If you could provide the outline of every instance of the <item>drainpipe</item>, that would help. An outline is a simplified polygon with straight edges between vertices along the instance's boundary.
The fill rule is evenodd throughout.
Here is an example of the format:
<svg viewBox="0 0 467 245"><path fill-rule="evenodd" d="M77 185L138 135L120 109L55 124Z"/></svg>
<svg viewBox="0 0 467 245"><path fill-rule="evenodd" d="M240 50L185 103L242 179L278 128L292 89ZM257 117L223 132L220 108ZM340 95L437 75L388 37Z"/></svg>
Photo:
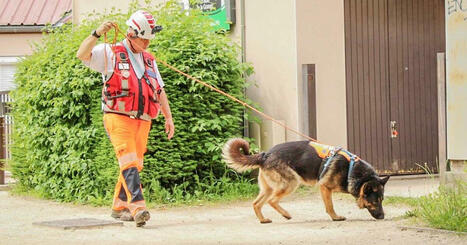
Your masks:
<svg viewBox="0 0 467 245"><path fill-rule="evenodd" d="M241 7L240 8L240 13L241 23L240 27L241 37L241 47L242 51L241 58L242 63L246 63L246 39L245 18L245 0L240 0ZM244 136L249 137L249 125L247 120L243 120L244 124ZM246 74L244 72L243 77L246 81L247 77ZM246 99L246 88L244 88L244 95ZM246 107L244 112L245 114L246 112Z"/></svg>
<svg viewBox="0 0 467 245"><path fill-rule="evenodd" d="M242 56L242 62L246 62L246 46L245 48L246 42L246 38L245 19L245 0L241 0L241 38Z"/></svg>

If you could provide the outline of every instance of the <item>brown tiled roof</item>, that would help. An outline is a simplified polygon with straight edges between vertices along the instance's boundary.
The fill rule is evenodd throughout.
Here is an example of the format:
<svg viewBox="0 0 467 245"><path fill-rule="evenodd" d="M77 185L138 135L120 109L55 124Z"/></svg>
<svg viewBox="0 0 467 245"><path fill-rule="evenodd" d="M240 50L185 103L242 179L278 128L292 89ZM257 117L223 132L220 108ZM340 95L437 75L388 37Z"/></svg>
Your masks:
<svg viewBox="0 0 467 245"><path fill-rule="evenodd" d="M0 26L33 26L49 24L55 24L63 17L64 13L69 12L72 8L72 0L0 0Z"/></svg>

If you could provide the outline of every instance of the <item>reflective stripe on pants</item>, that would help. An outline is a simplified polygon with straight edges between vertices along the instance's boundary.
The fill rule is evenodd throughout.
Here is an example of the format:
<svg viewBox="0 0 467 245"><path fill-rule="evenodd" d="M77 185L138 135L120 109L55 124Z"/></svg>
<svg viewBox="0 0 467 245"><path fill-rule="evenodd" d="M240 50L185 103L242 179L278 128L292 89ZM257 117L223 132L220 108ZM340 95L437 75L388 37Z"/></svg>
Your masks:
<svg viewBox="0 0 467 245"><path fill-rule="evenodd" d="M104 126L115 150L120 169L118 180L115 187L113 205L113 210L118 210L129 209L133 217L138 210L146 208L140 180L139 173L143 168L143 156L145 152L149 133L151 125L150 121L133 119L127 116L107 112L104 116Z"/></svg>

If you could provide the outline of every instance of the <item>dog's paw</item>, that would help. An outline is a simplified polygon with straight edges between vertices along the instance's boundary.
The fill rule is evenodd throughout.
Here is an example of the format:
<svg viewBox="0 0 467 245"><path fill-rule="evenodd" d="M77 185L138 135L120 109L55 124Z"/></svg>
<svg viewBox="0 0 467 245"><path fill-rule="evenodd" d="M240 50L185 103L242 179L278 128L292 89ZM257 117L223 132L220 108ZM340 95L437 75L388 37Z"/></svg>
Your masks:
<svg viewBox="0 0 467 245"><path fill-rule="evenodd" d="M337 217L333 217L332 220L335 221L342 221L346 220L346 217L340 216L335 216Z"/></svg>
<svg viewBox="0 0 467 245"><path fill-rule="evenodd" d="M273 221L269 219L263 219L265 220L260 220L260 223L263 224L271 223Z"/></svg>

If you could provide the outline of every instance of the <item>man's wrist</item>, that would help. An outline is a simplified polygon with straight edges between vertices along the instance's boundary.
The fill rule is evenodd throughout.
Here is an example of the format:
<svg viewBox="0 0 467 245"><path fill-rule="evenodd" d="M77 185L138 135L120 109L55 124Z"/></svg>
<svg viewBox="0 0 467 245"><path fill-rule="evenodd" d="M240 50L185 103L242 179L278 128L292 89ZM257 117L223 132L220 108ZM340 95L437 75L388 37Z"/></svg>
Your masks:
<svg viewBox="0 0 467 245"><path fill-rule="evenodd" d="M93 36L97 38L98 39L102 36L98 34L96 30L93 30L91 34Z"/></svg>

